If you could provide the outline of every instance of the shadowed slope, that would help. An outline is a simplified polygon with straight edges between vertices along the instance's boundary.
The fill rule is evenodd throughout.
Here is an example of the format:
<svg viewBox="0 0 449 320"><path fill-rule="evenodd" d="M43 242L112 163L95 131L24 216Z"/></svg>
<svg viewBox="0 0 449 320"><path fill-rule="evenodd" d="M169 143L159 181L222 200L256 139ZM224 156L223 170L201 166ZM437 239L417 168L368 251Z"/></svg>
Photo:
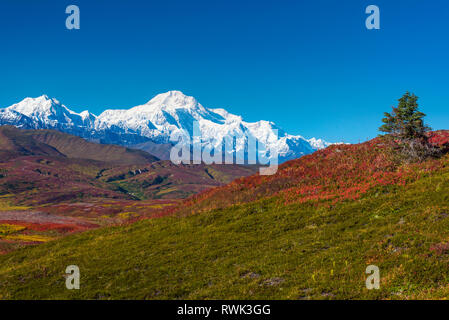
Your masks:
<svg viewBox="0 0 449 320"><path fill-rule="evenodd" d="M159 159L145 152L114 145L104 145L90 142L78 137L52 130L21 130L11 126L0 126L0 148L4 150L13 151L17 154L26 155L44 155L65 156L69 158L85 159L94 160L119 164L141 164L153 162Z"/></svg>
<svg viewBox="0 0 449 320"><path fill-rule="evenodd" d="M30 205L55 204L61 202L97 198L112 198L141 200L154 199L181 199L209 188L223 185L239 177L253 174L257 171L257 166L219 165L175 165L169 161L156 161L155 157L143 151L129 149L114 145L105 145L88 142L81 138L52 130L22 130L9 126L0 126L0 195L12 195L15 202Z"/></svg>

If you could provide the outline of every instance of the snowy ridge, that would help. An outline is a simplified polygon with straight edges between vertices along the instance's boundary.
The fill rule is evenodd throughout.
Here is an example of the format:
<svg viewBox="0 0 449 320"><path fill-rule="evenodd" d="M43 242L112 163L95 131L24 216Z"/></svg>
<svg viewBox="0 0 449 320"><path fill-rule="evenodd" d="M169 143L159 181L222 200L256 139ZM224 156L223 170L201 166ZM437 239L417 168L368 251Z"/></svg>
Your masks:
<svg viewBox="0 0 449 320"><path fill-rule="evenodd" d="M204 145L209 144L216 146L226 137L240 137L249 136L253 137L266 148L274 147L278 152L280 162L296 158L326 147L332 144L320 139L312 138L308 140L300 136L289 135L279 128L272 122L262 120L257 122L244 122L241 116L232 114L223 109L209 109L202 106L195 98L185 95L179 91L171 91L157 95L145 104L128 109L109 109L97 116L86 110L78 114L69 109L57 100L44 95L37 98L27 98L22 101L7 108L0 109L0 125L7 124L23 128L42 129L54 129L83 137L87 139L103 143L119 144L128 146L149 141L160 143L168 143L172 133L178 130L186 130L192 137L194 120L198 122ZM277 139L274 130L279 130Z"/></svg>

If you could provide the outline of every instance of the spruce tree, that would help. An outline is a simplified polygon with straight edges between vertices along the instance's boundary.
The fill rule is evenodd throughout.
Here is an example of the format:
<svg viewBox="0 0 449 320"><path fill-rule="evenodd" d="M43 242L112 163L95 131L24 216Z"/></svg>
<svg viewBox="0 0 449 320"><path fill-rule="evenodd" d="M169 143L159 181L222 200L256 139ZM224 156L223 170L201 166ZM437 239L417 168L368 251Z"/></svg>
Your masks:
<svg viewBox="0 0 449 320"><path fill-rule="evenodd" d="M425 125L423 119L426 115L418 110L419 107L417 102L418 98L416 95L407 92L399 99L399 103L397 107L393 107L391 114L387 112L384 113L385 117L382 120L384 124L378 129L382 132L391 134L392 136L401 140L420 139L426 139L426 133L432 129Z"/></svg>
<svg viewBox="0 0 449 320"><path fill-rule="evenodd" d="M432 129L425 124L423 119L426 115L419 110L418 99L416 95L406 92L399 100L398 107L393 107L391 113L385 112L382 121L384 123L379 129L379 131L387 133L387 137L392 141L394 149L399 151L404 157L408 161L424 160L427 156L433 156L437 154L437 149L429 144L427 133Z"/></svg>

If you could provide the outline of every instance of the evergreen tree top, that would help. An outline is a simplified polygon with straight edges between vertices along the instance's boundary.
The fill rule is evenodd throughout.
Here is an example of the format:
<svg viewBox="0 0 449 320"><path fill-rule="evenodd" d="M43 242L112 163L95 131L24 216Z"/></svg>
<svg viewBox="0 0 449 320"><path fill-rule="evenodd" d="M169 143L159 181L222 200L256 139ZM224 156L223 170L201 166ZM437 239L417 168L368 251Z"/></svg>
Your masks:
<svg viewBox="0 0 449 320"><path fill-rule="evenodd" d="M415 139L426 139L426 132L431 130L431 128L425 125L423 119L426 115L418 110L418 97L410 92L406 92L398 101L399 101L398 107L393 107L391 113L385 112L382 121L384 124L378 129L382 132L389 133L394 137L402 140Z"/></svg>

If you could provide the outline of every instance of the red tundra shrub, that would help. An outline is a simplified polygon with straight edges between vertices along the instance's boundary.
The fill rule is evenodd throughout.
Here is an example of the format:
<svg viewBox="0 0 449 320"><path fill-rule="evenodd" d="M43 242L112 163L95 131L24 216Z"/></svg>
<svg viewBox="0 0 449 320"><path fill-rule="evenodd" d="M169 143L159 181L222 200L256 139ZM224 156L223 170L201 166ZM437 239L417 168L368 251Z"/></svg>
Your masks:
<svg viewBox="0 0 449 320"><path fill-rule="evenodd" d="M390 155L388 148L379 137L367 142L353 145L334 145L306 156L282 164L275 175L269 176L256 175L238 179L226 186L211 189L187 199L178 210L182 212L195 212L247 202L274 196L278 196L286 203L301 203L311 201L330 201L334 203L341 201L358 199L375 187L393 185L404 185L419 178L425 174L443 167L445 159L434 159L418 164L400 165ZM449 141L449 134L446 130L432 135L431 140L433 144L443 145Z"/></svg>

